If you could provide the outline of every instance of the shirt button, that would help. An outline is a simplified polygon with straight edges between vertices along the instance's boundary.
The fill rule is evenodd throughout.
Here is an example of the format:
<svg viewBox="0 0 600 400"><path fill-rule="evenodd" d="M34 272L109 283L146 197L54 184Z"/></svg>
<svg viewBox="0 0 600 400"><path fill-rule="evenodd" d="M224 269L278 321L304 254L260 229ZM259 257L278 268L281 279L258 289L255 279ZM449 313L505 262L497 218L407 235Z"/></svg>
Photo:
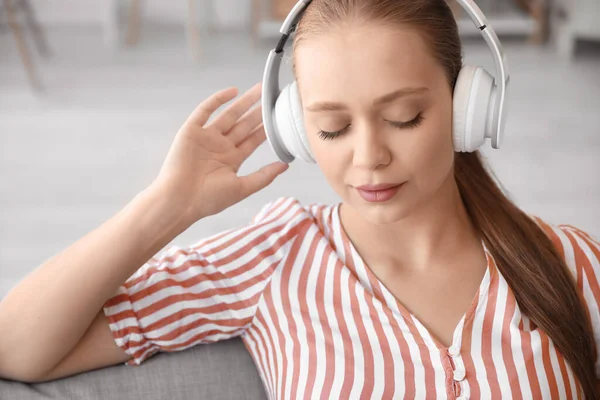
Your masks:
<svg viewBox="0 0 600 400"><path fill-rule="evenodd" d="M448 348L448 354L453 357L455 357L459 355L460 354L460 350L457 346L453 345L452 346Z"/></svg>
<svg viewBox="0 0 600 400"><path fill-rule="evenodd" d="M453 377L456 382L461 381L465 379L466 375L466 374L465 370L461 368L454 371Z"/></svg>

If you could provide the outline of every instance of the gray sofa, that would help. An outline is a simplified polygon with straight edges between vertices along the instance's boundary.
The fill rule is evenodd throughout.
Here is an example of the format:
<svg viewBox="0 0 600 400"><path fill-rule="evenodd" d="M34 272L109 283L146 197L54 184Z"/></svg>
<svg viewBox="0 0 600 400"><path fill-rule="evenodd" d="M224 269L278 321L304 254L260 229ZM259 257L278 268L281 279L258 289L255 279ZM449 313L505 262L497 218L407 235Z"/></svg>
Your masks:
<svg viewBox="0 0 600 400"><path fill-rule="evenodd" d="M119 365L87 372L54 381L30 384L0 379L0 400L75 399L90 400L156 400L160 399L177 400L202 399L219 400L234 399L263 400L267 398L261 379L250 355L239 337L210 344L199 345L183 351L171 353L157 353L139 366Z"/></svg>

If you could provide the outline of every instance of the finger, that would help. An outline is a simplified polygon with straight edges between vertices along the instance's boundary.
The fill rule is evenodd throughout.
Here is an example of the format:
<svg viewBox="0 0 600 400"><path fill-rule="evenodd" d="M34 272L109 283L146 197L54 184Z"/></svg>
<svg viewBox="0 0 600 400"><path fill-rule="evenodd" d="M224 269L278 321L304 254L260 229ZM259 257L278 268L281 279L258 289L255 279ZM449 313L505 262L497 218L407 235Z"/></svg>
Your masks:
<svg viewBox="0 0 600 400"><path fill-rule="evenodd" d="M240 161L242 161L249 157L266 139L266 134L264 129L264 125L261 123L242 143L238 145Z"/></svg>
<svg viewBox="0 0 600 400"><path fill-rule="evenodd" d="M248 175L241 177L240 178L242 186L242 199L243 199L271 184L275 178L289 168L288 164L281 162L274 162L263 167L257 171Z"/></svg>
<svg viewBox="0 0 600 400"><path fill-rule="evenodd" d="M235 125L229 132L227 135L233 143L236 146L243 142L243 141L255 131L255 128L262 123L262 106L259 106L246 113Z"/></svg>
<svg viewBox="0 0 600 400"><path fill-rule="evenodd" d="M261 83L257 84L246 92L239 98L219 114L210 125L218 129L220 132L225 133L229 131L243 114L253 105L257 102L261 95Z"/></svg>
<svg viewBox="0 0 600 400"><path fill-rule="evenodd" d="M236 97L238 93L238 89L234 87L230 87L214 93L209 97L200 103L187 119L186 124L194 124L203 127L215 111L224 104Z"/></svg>

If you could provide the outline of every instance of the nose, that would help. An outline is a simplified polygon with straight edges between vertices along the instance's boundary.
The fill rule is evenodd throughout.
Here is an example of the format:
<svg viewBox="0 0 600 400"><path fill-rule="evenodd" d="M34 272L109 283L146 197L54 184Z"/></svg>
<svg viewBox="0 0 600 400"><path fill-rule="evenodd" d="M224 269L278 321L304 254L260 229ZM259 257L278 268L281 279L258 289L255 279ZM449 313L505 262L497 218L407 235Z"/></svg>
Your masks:
<svg viewBox="0 0 600 400"><path fill-rule="evenodd" d="M378 132L376 128L372 126L366 126L363 128L357 130L354 143L353 165L358 168L368 169L372 170L389 164L391 160L391 153L388 145L382 132Z"/></svg>

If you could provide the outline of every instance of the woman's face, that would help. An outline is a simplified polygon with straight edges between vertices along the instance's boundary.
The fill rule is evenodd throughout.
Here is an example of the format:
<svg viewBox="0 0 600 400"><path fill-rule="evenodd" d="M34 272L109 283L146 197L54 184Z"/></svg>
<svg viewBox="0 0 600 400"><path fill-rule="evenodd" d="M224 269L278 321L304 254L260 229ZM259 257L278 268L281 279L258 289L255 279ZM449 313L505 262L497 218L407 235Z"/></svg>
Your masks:
<svg viewBox="0 0 600 400"><path fill-rule="evenodd" d="M452 94L443 69L428 52L425 43L414 29L406 28L393 28L368 24L358 28L338 27L323 35L310 37L302 41L295 51L295 69L304 112L304 117L309 143L316 160L330 185L343 200L373 223L387 223L397 221L432 199L453 177L452 108ZM380 183L403 184L389 200L375 202L364 200L356 186Z"/></svg>

